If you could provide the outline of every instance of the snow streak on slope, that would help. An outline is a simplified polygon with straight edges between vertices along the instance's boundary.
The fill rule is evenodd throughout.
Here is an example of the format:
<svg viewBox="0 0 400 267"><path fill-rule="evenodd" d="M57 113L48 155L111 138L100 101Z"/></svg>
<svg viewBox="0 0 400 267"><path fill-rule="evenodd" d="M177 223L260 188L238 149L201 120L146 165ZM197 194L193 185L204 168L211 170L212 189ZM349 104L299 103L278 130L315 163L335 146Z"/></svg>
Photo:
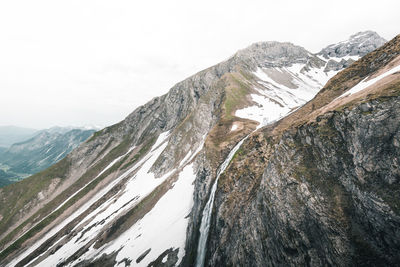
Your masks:
<svg viewBox="0 0 400 267"><path fill-rule="evenodd" d="M85 260L91 260L101 257L104 253L109 254L117 252L117 262L124 263L123 259L127 259L140 266L146 266L168 249L172 249L178 258L178 264L182 259L185 253L186 232L188 221L188 215L193 205L193 195L195 175L193 168L193 160L203 147L206 135L198 146L192 149L181 163L178 172L172 171L159 178L155 178L153 173L148 172L167 145L168 132L160 135L158 139L148 154L140 161L102 190L58 226L51 231L31 248L10 263L12 267L31 253L65 226L80 215L85 214L85 218L79 222L69 234L59 239L54 243L43 253L29 263L38 266L55 266L60 263L65 262L69 266L73 266ZM103 232L107 230L113 221L137 205L167 179L171 180L175 175L179 175L168 190L146 214L122 234L114 239L98 248L94 248L95 243ZM94 210L86 214L88 208L102 197L124 178L128 178L125 185L124 189L107 200ZM76 260L68 261L73 254L87 245L89 249ZM139 263L135 262L142 254L150 250ZM53 255L48 252L59 246ZM135 175L131 174L136 168L140 168ZM175 257L168 254L164 260L171 260L167 257ZM45 255L44 259L39 258Z"/></svg>
<svg viewBox="0 0 400 267"><path fill-rule="evenodd" d="M122 195L110 199L85 217L89 219L82 221L75 229L89 221L91 226L99 222L104 219L103 223L99 224L88 231L88 226L84 227L81 232L85 231L85 238L76 243L75 242L79 235L75 236L70 242L62 246L55 254L51 255L44 261L39 264L39 266L52 266L64 260L71 255L82 246L92 237L99 233L106 222L114 218L119 214L139 202L157 186L163 182L167 177L166 175L161 178L155 179L153 174L147 173L167 144L166 140L169 133L162 133L158 138L156 142L153 146L153 150L141 160L117 178L88 201L75 212L61 223L54 228L41 239L22 254L21 254L8 265L13 266L32 252L52 236L88 209L93 204L108 192L118 183L123 179L127 177L137 168L142 166L139 172L128 180L125 190ZM109 168L114 162L109 165L104 169ZM49 249L56 246L56 243ZM131 205L126 205L128 203Z"/></svg>
<svg viewBox="0 0 400 267"><path fill-rule="evenodd" d="M369 80L368 79L369 77L366 78L355 86L338 97L339 98L345 97L356 93L361 91L376 83L377 82L386 77L397 72L400 72L400 65L397 66L382 74L376 77Z"/></svg>
<svg viewBox="0 0 400 267"><path fill-rule="evenodd" d="M236 111L235 115L239 117L258 121L260 123L258 127L264 126L287 115L296 108L304 104L313 98L329 79L337 73L336 71L324 72L322 68L312 68L307 71L303 70L304 64L294 64L289 67L259 68L253 73L257 79L257 85L253 87L257 94L251 94L252 100L257 104Z"/></svg>
<svg viewBox="0 0 400 267"><path fill-rule="evenodd" d="M60 262L65 260L77 250L99 234L105 225L120 214L134 206L150 193L169 176L170 173L163 176L163 177L156 179L153 174L148 172L167 144L166 142L160 146L159 144L166 139L166 134L159 135L159 137L155 145L153 146L154 150L142 160L129 170L130 173L135 168L141 165L139 172L130 179L127 183L123 193L114 196L101 205L95 210L86 216L87 219L82 221L75 229L82 225L87 225L79 232L83 235L78 234L66 244L65 244L54 254L42 261L39 266L49 266L57 262ZM91 200L93 203L101 197L100 195L98 198Z"/></svg>
<svg viewBox="0 0 400 267"><path fill-rule="evenodd" d="M158 202L153 209L132 227L126 231L118 238L110 244L105 245L105 247L100 249L104 253L109 254L120 249L116 260L119 262L126 258L130 258L133 262L141 255L149 249L151 251L138 263L135 262L135 266L146 266L166 250L171 248L174 250L179 247L177 265L181 261L184 255L184 248L186 237L186 230L188 222L187 216L190 212L192 205L192 199L194 189L193 184L195 177L192 164L186 166L180 174L172 189L167 192ZM89 252L88 256L91 258Z"/></svg>

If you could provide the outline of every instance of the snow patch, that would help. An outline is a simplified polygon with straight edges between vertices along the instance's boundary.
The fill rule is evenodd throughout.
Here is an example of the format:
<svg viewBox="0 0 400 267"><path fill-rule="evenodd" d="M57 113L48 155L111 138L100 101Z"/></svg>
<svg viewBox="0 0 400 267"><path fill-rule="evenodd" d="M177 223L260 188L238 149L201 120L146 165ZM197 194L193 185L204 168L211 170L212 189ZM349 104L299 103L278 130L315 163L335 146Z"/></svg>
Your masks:
<svg viewBox="0 0 400 267"><path fill-rule="evenodd" d="M190 150L189 152L184 158L181 162L179 166L185 166L183 165L187 164L192 161L195 156L201 151L204 145L207 134L207 133L203 135L202 140L200 144L197 148L193 153L189 153L193 150Z"/></svg>
<svg viewBox="0 0 400 267"><path fill-rule="evenodd" d="M289 112L289 109L281 106L273 102L265 96L255 95L257 94L252 94L251 97L253 101L257 103L257 105L252 106L242 109L235 111L235 116L242 118L247 118L259 122L258 128L264 126L273 121L278 119L288 112Z"/></svg>
<svg viewBox="0 0 400 267"><path fill-rule="evenodd" d="M374 78L367 81L368 77L363 80L349 90L347 91L337 98L336 99L348 96L359 92L365 89L379 81L384 78L390 75L400 71L400 65L397 66L382 74Z"/></svg>
<svg viewBox="0 0 400 267"><path fill-rule="evenodd" d="M162 258L162 263L166 263L168 258L168 255L165 255L163 259Z"/></svg>
<svg viewBox="0 0 400 267"><path fill-rule="evenodd" d="M151 167L167 145L165 140L169 134L160 134L151 152L108 185L97 193L94 197L89 200L69 217L51 230L42 238L12 261L8 266L13 266L36 249L48 239L59 231L65 226L88 209L93 204L108 192L119 182L131 174L133 170L143 165L135 176L132 177L127 183L126 189L118 199L111 198L95 210L86 216L84 220L73 229L75 229L86 222L90 220L90 223L85 227L73 238L53 254L48 257L38 264L38 266L54 266L58 263L62 262L99 233L107 223L119 214L139 202L150 193L170 175L170 173L160 178L156 179L152 173L148 173ZM118 161L124 155L111 162L102 172L102 173ZM60 205L55 211L59 208L86 186L90 182L83 187ZM84 238L78 240L80 233L86 230ZM97 223L96 226L88 230L89 226ZM131 147L125 155L135 148ZM48 250L57 245L55 242ZM156 144L161 144L156 148ZM136 197L135 201L131 200ZM103 223L100 222L104 219Z"/></svg>
<svg viewBox="0 0 400 267"><path fill-rule="evenodd" d="M161 133L158 138L156 142L153 146L154 149L153 150L157 149L160 145L166 141L169 136L170 132L168 130L167 132Z"/></svg>
<svg viewBox="0 0 400 267"><path fill-rule="evenodd" d="M151 248L149 254L136 266L146 266L166 250L170 248L179 249L177 266L180 262L185 254L184 248L186 239L186 230L188 222L187 216L190 212L193 204L193 197L195 175L193 169L193 163L185 167L180 174L172 189L167 192L157 203L152 210L148 213L139 221L110 244L105 245L105 248L101 248L103 253L109 254L122 248L117 257L117 262L125 258L129 258L134 261L147 249Z"/></svg>
<svg viewBox="0 0 400 267"><path fill-rule="evenodd" d="M331 60L331 59L337 62L341 62L343 59L347 61L350 59L355 60L353 61L358 61L356 60L360 59L360 56L356 55L358 56L354 56L346 55L347 56L339 57L331 57L327 60Z"/></svg>
<svg viewBox="0 0 400 267"><path fill-rule="evenodd" d="M291 67L271 68L268 70L278 71L285 75L289 82L297 87L295 88L290 88L285 85L278 82L273 79L268 75L268 71L258 68L253 74L258 78L260 86L253 87L257 93L250 95L255 105L244 108L236 111L234 116L250 119L259 122L258 128L264 126L285 116L296 108L304 104L308 101L312 99L315 95L323 86L336 72L332 71L327 73L322 70L324 69L313 68L308 71L302 71L304 64L293 64Z"/></svg>

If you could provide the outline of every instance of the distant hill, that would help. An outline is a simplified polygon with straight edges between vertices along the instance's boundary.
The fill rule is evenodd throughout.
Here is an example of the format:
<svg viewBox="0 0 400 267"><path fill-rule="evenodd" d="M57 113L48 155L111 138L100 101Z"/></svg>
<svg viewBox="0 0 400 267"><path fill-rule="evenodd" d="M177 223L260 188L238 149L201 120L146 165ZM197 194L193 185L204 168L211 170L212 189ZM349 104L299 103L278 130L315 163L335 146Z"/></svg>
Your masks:
<svg viewBox="0 0 400 267"><path fill-rule="evenodd" d="M7 148L13 144L19 142L21 142L30 138L34 136L38 131L39 130L33 129L14 126L0 126L0 147L5 147Z"/></svg>
<svg viewBox="0 0 400 267"><path fill-rule="evenodd" d="M40 131L34 136L22 142L16 143L7 149L2 148L0 151L0 187L19 180L38 172L52 165L62 159L77 146L93 134L95 130L76 129L59 127L54 127L49 129Z"/></svg>

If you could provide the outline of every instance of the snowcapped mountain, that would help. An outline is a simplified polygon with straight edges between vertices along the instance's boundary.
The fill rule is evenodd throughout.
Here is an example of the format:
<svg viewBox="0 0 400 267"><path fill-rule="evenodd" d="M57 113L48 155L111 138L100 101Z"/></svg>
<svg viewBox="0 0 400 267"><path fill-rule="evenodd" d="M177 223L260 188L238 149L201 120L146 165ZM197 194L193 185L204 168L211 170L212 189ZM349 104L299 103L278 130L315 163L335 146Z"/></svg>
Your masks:
<svg viewBox="0 0 400 267"><path fill-rule="evenodd" d="M399 37L379 48L383 44L380 37L370 32L354 34L348 41L326 47L315 55L300 47L289 43L269 42L256 43L238 52L227 60L198 73L177 84L166 94L137 109L121 122L97 132L63 159L43 172L0 190L0 264L7 266L213 266L275 266L286 262L290 265L309 265L369 263L362 258L364 254L379 255L380 262L395 263L399 219L397 203L394 191L384 190L385 182L376 181L371 173L388 174L388 183L396 184L396 168L389 168L389 162L396 162L397 137L391 141L384 165L377 166L368 161L383 155L374 154L377 150L368 150L368 142L363 142L363 136L381 136L374 139L374 148L387 143L383 133L363 133L369 119L385 125L392 125L386 134L398 137L398 113L388 122L382 114L395 111L398 104L397 70L400 52ZM368 226L387 235L363 235ZM350 57L365 56L352 65ZM380 105L383 113L372 113ZM328 115L339 114L334 122ZM350 152L355 154L354 163L351 159ZM338 139L343 136L349 136L349 140ZM351 125L342 129L347 120ZM373 198L378 191L381 198Z"/></svg>

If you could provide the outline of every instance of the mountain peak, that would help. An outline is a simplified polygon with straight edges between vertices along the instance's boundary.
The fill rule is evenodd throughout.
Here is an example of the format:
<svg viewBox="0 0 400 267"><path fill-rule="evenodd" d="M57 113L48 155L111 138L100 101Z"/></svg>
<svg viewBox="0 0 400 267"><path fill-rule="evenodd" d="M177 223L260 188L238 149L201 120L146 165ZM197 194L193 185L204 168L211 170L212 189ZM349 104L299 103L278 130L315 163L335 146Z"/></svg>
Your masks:
<svg viewBox="0 0 400 267"><path fill-rule="evenodd" d="M268 42L260 42L254 43L246 48L238 51L234 57L245 61L252 61L259 67L269 67L273 66L276 67L289 66L295 63L306 63L309 57L312 56L307 50L302 47L293 44L288 42L266 41Z"/></svg>
<svg viewBox="0 0 400 267"><path fill-rule="evenodd" d="M398 66L400 37L372 51L379 39L372 32L356 33L345 41L329 46L334 53L326 59L291 43L269 42L256 43L238 52L227 60L197 73L175 85L167 94L156 98L132 112L125 120L99 131L53 166L20 182L0 189L0 265L81 266L114 265L134 263L139 266L223 266L260 265L265 262L271 265L322 265L327 262L340 266L355 265L394 265L398 262L400 234L397 230L400 224L396 181L400 139L400 117L399 76L391 66ZM389 80L380 80L387 88L369 88L365 87L390 66L392 76L384 73ZM364 47L371 53L356 62L347 62L365 52ZM354 87L359 91L343 100L343 94L355 92ZM51 147L45 147L42 154L53 151ZM338 57L353 52L357 56ZM366 91L356 87L361 83ZM367 210L371 216L361 216ZM331 77L348 66L341 74Z"/></svg>
<svg viewBox="0 0 400 267"><path fill-rule="evenodd" d="M327 59L331 57L335 57L340 58L348 56L357 56L361 57L365 55L371 51L376 49L383 45L387 41L374 31L362 31L364 32L359 32L352 35L347 40L334 44L332 44L321 50L318 54L322 56Z"/></svg>
<svg viewBox="0 0 400 267"><path fill-rule="evenodd" d="M366 31L361 31L356 33L352 35L351 35L349 39L352 40L362 38L368 38L383 39L379 34L374 31L368 30Z"/></svg>

